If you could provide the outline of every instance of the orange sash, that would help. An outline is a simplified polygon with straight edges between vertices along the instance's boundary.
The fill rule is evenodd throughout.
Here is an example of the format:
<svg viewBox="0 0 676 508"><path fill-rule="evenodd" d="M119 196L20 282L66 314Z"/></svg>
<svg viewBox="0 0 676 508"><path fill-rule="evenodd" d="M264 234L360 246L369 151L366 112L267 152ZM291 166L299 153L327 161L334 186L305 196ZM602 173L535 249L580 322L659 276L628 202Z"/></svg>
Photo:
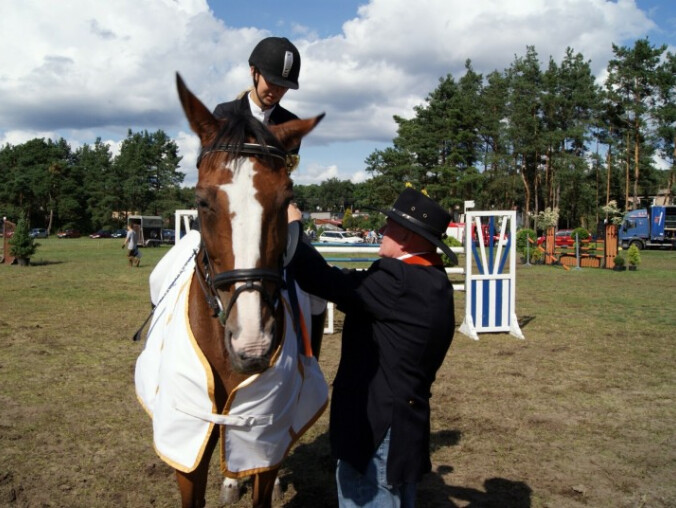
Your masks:
<svg viewBox="0 0 676 508"><path fill-rule="evenodd" d="M425 253L415 254L405 257L399 259L408 264L412 264L426 266L442 266L443 264L441 257L435 252L427 252Z"/></svg>

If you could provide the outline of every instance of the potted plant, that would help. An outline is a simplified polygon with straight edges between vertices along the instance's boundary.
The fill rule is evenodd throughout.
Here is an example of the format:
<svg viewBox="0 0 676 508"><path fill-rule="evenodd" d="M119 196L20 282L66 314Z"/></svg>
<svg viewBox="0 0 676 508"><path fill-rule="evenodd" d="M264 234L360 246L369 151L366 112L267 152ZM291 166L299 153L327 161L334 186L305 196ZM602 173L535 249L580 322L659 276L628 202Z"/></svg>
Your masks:
<svg viewBox="0 0 676 508"><path fill-rule="evenodd" d="M22 216L18 222L12 237L9 241L10 247L9 253L16 258L18 264L22 266L28 266L30 263L30 258L36 251L39 245L30 235L28 222L25 216Z"/></svg>
<svg viewBox="0 0 676 508"><path fill-rule="evenodd" d="M631 244L627 252L627 259L629 263L629 270L633 271L637 270L637 268L641 261L639 248L635 244Z"/></svg>
<svg viewBox="0 0 676 508"><path fill-rule="evenodd" d="M534 230L525 228L517 231L517 236L516 251L521 255L521 259L524 264L530 261L527 258L527 254L532 254L537 248L537 235Z"/></svg>
<svg viewBox="0 0 676 508"><path fill-rule="evenodd" d="M531 256L531 262L534 264L542 264L544 257L544 252L536 247L536 248L532 250L530 254Z"/></svg>
<svg viewBox="0 0 676 508"><path fill-rule="evenodd" d="M622 271L626 270L625 261L624 257L620 254L618 253L615 257L613 261L614 261L614 265L613 270L616 271Z"/></svg>

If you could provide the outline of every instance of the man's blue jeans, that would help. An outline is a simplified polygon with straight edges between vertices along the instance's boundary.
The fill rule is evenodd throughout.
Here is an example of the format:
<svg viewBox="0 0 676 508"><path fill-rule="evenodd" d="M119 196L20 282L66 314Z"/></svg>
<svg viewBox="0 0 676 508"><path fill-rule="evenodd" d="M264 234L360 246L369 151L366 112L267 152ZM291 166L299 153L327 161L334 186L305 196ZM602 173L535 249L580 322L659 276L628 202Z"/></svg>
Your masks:
<svg viewBox="0 0 676 508"><path fill-rule="evenodd" d="M370 507L375 508L414 508L416 495L416 483L408 483L396 486L388 485L386 475L390 436L390 429L368 464L366 473L362 474L345 461L338 460L336 473L339 507L344 508Z"/></svg>

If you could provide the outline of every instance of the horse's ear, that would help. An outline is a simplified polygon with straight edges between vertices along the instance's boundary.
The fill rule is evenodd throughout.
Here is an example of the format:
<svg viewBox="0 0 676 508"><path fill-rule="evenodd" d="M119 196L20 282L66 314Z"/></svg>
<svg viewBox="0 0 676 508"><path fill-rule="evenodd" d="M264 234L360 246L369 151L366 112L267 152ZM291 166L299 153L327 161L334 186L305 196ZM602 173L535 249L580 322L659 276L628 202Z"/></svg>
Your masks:
<svg viewBox="0 0 676 508"><path fill-rule="evenodd" d="M325 114L323 113L313 118L305 119L298 119L289 121L282 124L269 126L269 129L287 151L299 146L303 137L313 130L316 125L324 118Z"/></svg>
<svg viewBox="0 0 676 508"><path fill-rule="evenodd" d="M188 89L179 73L176 73L176 80L179 97L183 108L192 129L200 138L203 147L213 140L215 134L219 128L219 122L196 96Z"/></svg>

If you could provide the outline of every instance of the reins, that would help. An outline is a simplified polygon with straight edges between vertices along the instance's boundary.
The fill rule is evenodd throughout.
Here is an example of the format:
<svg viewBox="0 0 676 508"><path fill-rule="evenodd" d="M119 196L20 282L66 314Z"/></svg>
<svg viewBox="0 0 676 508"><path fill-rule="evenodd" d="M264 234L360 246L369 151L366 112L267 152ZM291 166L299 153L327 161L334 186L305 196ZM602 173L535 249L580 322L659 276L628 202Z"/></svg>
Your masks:
<svg viewBox="0 0 676 508"><path fill-rule="evenodd" d="M134 335L133 334L132 340L135 342L140 340L142 332L148 322L154 314L155 310L164 299L172 288L176 283L186 267L197 253L195 249L185 262L170 285L167 288L156 304L152 305L151 311L140 327Z"/></svg>
<svg viewBox="0 0 676 508"><path fill-rule="evenodd" d="M196 272L198 281L205 295L207 303L214 313L214 317L218 317L220 324L224 326L238 297L245 291L255 291L259 292L265 303L274 313L280 303L280 292L283 282L281 271L260 268L240 269L235 269L212 275L213 268L203 243L201 247L203 268L196 262ZM218 294L218 290L228 289L237 283L244 283L236 288L225 308ZM262 284L266 281L274 283L274 289L272 293L268 292Z"/></svg>

